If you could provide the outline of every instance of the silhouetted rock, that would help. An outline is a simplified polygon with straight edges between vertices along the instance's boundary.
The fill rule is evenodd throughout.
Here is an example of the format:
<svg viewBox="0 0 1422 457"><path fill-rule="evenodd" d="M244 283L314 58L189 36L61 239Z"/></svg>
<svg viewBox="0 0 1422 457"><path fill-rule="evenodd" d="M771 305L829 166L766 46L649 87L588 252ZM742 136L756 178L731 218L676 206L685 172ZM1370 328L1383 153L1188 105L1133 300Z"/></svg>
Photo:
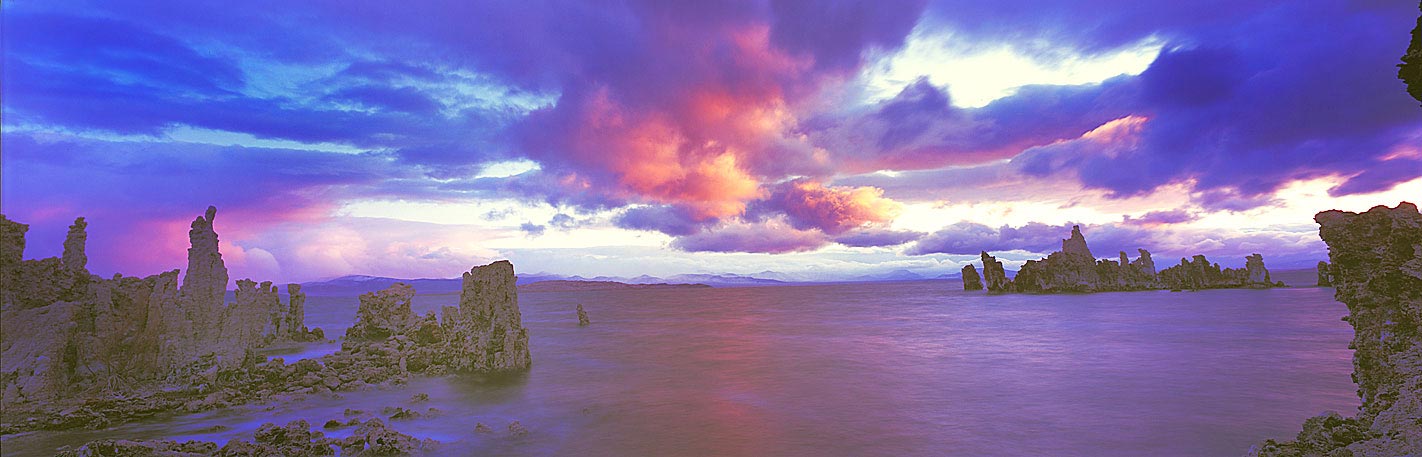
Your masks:
<svg viewBox="0 0 1422 457"><path fill-rule="evenodd" d="M576 308L576 312L579 322L579 326L587 326L591 324L590 318L585 310L581 304L578 304Z"/></svg>
<svg viewBox="0 0 1422 457"><path fill-rule="evenodd" d="M1216 264L1212 264L1203 256L1195 256L1194 260L1182 259L1181 265L1157 272L1155 264L1149 252L1138 248L1139 257L1133 262L1123 250L1117 260L1094 259L1079 226L1074 226L1069 237L1062 240L1062 250L1051 253L1046 258L1026 261L1013 278L997 277L1002 265L984 251L982 255L988 291L1036 293L1131 291L1161 289L1194 289L1248 287L1273 287L1282 285L1273 282L1260 254L1256 254L1246 257L1246 267L1239 269L1222 269ZM965 290L969 287L965 279Z"/></svg>
<svg viewBox="0 0 1422 457"><path fill-rule="evenodd" d="M1349 311L1347 319L1354 328L1354 377L1362 403L1356 417L1345 418L1335 413L1309 419L1295 441L1285 442L1267 441L1251 450L1251 456L1285 456L1344 455L1356 457L1422 455L1422 216L1414 204L1403 202L1395 208L1377 206L1362 214L1334 210L1320 213L1314 218L1320 225L1320 236L1328 246L1335 298L1346 305Z"/></svg>
<svg viewBox="0 0 1422 457"><path fill-rule="evenodd" d="M962 278L964 290L983 290L983 285L982 280L974 265L968 264L963 267L961 276Z"/></svg>
<svg viewBox="0 0 1422 457"><path fill-rule="evenodd" d="M994 257L989 255L984 250L981 254L981 260L984 266L983 272L984 282L988 291L993 292L1004 292L1011 291L1012 281L1007 278L1005 270L1001 262Z"/></svg>
<svg viewBox="0 0 1422 457"><path fill-rule="evenodd" d="M1317 281L1316 285L1320 287L1331 287L1332 283L1330 267L1327 261L1320 261L1317 265Z"/></svg>
<svg viewBox="0 0 1422 457"><path fill-rule="evenodd" d="M1013 291L1039 293L1123 291L1151 289L1158 287L1154 265L1147 250L1139 250L1141 257L1134 262L1130 261L1125 252L1119 252L1119 261L1099 260L1093 257L1079 226L1074 226L1070 237L1062 241L1062 250L1049 254L1046 259L1026 261L1012 281Z"/></svg>
<svg viewBox="0 0 1422 457"><path fill-rule="evenodd" d="M1401 59L1403 63L1399 64L1398 78L1406 83L1408 93L1418 100L1422 102L1422 16L1419 16L1416 27L1412 31L1410 45ZM1419 2L1419 8L1422 9L1422 2Z"/></svg>

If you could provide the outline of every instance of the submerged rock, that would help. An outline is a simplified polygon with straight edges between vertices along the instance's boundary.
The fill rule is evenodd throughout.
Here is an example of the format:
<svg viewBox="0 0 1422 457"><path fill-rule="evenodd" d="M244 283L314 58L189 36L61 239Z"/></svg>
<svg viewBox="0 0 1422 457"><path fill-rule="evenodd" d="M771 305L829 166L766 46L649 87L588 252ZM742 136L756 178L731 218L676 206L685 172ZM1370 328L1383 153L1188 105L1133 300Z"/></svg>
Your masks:
<svg viewBox="0 0 1422 457"><path fill-rule="evenodd" d="M968 264L963 267L961 276L962 278L964 290L983 290L983 285L982 280L973 264Z"/></svg>
<svg viewBox="0 0 1422 457"><path fill-rule="evenodd" d="M582 305L578 304L576 308L576 312L579 323L579 326L587 326L591 324L590 318Z"/></svg>
<svg viewBox="0 0 1422 457"><path fill-rule="evenodd" d="M1356 457L1422 455L1422 216L1416 205L1404 202L1393 208L1377 206L1362 214L1334 210L1320 213L1314 218L1320 225L1320 236L1329 247L1330 271L1336 298L1347 306L1349 315L1347 319L1354 328L1354 378L1362 402L1356 417L1345 418L1335 413L1308 419L1295 441L1281 442L1269 440L1251 450L1250 455L1271 456L1347 455Z"/></svg>

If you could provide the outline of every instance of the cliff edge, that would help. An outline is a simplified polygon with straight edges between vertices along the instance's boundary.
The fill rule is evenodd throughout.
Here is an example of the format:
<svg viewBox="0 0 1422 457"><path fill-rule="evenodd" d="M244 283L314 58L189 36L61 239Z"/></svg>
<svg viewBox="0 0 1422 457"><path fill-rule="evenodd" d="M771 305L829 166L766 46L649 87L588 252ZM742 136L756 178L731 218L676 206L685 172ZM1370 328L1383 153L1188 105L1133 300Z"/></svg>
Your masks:
<svg viewBox="0 0 1422 457"><path fill-rule="evenodd" d="M1316 214L1321 238L1329 246L1330 274L1336 299L1347 306L1355 335L1350 347L1354 349L1354 377L1361 402L1357 416L1345 418L1335 412L1308 419L1296 440L1287 442L1267 441L1251 450L1249 455L1273 457L1290 456L1389 456L1422 455L1422 329L1422 223L1422 215L1415 204L1404 202L1393 208L1378 206L1360 214L1333 210Z"/></svg>

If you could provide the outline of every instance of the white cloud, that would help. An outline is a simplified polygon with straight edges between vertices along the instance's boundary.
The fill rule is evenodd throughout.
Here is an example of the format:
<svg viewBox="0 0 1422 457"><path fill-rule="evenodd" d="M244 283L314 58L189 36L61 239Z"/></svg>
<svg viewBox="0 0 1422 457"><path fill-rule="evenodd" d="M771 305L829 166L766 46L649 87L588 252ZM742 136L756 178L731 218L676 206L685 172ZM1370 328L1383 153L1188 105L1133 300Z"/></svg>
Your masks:
<svg viewBox="0 0 1422 457"><path fill-rule="evenodd" d="M1084 55L1063 48L1047 56L1040 53L1028 54L1009 44L968 43L956 37L951 31L930 29L920 24L908 37L904 46L894 53L880 56L860 74L860 82L864 87L868 104L890 98L917 79L926 76L933 85L947 87L953 104L960 107L980 107L1013 94L1022 86L1039 84L1070 85L1097 83L1116 76L1140 74L1152 63L1163 47L1164 41L1151 37L1106 54Z"/></svg>

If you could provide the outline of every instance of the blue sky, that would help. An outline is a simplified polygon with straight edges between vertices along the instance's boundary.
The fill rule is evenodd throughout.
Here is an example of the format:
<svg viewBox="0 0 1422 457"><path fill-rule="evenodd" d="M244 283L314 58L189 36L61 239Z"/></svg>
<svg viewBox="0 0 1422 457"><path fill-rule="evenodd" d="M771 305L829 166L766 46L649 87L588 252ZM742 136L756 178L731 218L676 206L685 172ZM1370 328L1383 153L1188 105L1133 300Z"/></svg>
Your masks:
<svg viewBox="0 0 1422 457"><path fill-rule="evenodd" d="M1010 265L1049 251L1078 223L1100 255L1143 247L1165 259L1203 253L1228 266L1257 251L1273 266L1307 266L1326 256L1310 216L1325 208L1360 210L1422 195L1422 112L1394 75L1417 15L1412 4L1394 1L1228 2L1038 1L692 2L86 2L17 0L3 5L3 202L5 216L30 224L28 258L58 254L64 228L78 215L90 219L90 267L97 273L150 274L182 265L188 221L215 204L224 254L236 277L297 281L351 274L448 278L476 263L510 257L523 272L618 275L778 271L809 279L830 279L905 269L931 276L956 271L980 250L1001 252Z"/></svg>

